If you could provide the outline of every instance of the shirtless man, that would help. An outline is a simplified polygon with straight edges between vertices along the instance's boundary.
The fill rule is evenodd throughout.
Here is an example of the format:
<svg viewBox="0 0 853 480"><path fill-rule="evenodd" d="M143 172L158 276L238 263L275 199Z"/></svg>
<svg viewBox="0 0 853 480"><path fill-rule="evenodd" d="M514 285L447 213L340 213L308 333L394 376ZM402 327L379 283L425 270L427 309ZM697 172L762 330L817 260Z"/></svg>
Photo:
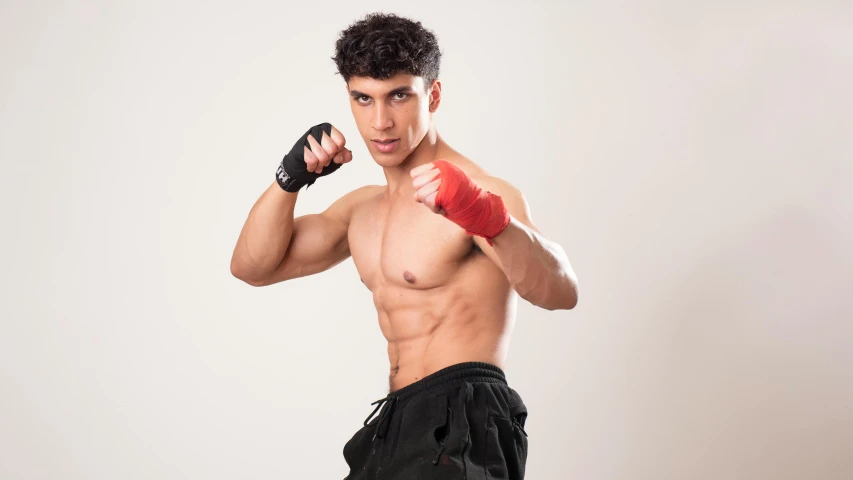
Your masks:
<svg viewBox="0 0 853 480"><path fill-rule="evenodd" d="M532 222L524 196L508 182L495 177L445 143L432 120L441 100L440 52L434 35L416 22L390 14L371 14L347 27L336 41L335 63L345 81L355 121L373 159L384 169L387 185L367 185L346 194L321 213L293 217L299 189L335 171L353 159L342 132L327 123L316 126L299 139L278 168L276 179L253 206L235 247L231 265L232 275L254 286L264 286L326 271L351 256L363 282L372 293L382 334L387 340L390 365L389 390L342 451L351 471L346 479L522 479L527 456L526 407L518 393L508 386L503 370L515 317L517 296L548 310L571 309L577 304L577 279L562 248L544 237Z"/></svg>

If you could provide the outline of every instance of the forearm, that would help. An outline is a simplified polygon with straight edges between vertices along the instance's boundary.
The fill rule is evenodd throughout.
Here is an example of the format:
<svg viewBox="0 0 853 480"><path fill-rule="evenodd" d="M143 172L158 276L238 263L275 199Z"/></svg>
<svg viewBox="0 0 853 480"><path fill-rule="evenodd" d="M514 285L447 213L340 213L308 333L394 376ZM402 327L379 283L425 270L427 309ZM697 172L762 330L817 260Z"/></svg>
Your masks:
<svg viewBox="0 0 853 480"><path fill-rule="evenodd" d="M232 256L231 271L237 278L260 278L276 269L283 259L289 245L293 231L294 211L298 193L286 192L274 181L253 206L242 229Z"/></svg>
<svg viewBox="0 0 853 480"><path fill-rule="evenodd" d="M564 309L572 309L577 303L577 281L566 254L560 245L546 238L513 217L506 229L492 239L493 247L503 266L506 274L514 289L521 297L535 305L549 310Z"/></svg>

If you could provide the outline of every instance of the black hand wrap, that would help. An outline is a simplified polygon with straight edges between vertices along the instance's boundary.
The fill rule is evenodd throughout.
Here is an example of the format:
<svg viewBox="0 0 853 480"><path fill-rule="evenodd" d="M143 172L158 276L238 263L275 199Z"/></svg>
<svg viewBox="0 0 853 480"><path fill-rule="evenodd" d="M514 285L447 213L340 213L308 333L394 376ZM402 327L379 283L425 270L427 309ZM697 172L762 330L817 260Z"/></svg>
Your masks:
<svg viewBox="0 0 853 480"><path fill-rule="evenodd" d="M342 165L333 161L323 168L321 173L309 172L304 159L304 146L311 150L307 137L310 133L320 145L322 138L322 132L326 132L327 136L331 136L331 123L322 123L311 128L298 140L289 153L285 155L276 172L276 179L281 188L289 192L296 192L303 186L307 185L306 189L315 182L317 178L331 174Z"/></svg>

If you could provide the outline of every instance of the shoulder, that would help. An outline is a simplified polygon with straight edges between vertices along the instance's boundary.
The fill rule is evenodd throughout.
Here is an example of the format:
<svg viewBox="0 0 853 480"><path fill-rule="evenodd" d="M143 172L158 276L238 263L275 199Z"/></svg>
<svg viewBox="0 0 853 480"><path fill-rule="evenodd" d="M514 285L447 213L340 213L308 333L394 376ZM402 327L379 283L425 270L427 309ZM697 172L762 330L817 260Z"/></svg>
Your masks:
<svg viewBox="0 0 853 480"><path fill-rule="evenodd" d="M386 186L382 185L365 185L355 189L342 196L338 201L344 201L354 206L372 198L384 192Z"/></svg>
<svg viewBox="0 0 853 480"><path fill-rule="evenodd" d="M508 181L498 177L484 173L479 175L472 175L471 178L479 187L493 194L500 196L510 215L529 227L537 231L539 230L533 223L528 202L523 192L513 185Z"/></svg>
<svg viewBox="0 0 853 480"><path fill-rule="evenodd" d="M346 195L357 201L361 201L372 198L384 192L387 186L385 185L366 185L353 190Z"/></svg>
<svg viewBox="0 0 853 480"><path fill-rule="evenodd" d="M386 186L382 185L366 185L355 189L340 197L328 207L325 213L336 218L341 221L348 224L353 212L358 208L384 192Z"/></svg>
<svg viewBox="0 0 853 480"><path fill-rule="evenodd" d="M469 158L454 151L455 155L448 155L449 159L469 176L474 183L485 190L501 197L507 209L511 215L523 223L538 231L532 221L529 206L526 198L522 192L508 181L491 174L484 168Z"/></svg>
<svg viewBox="0 0 853 480"><path fill-rule="evenodd" d="M507 181L491 174L484 167L467 157L454 151L454 155L446 155L444 158L451 162L460 169L475 183L482 188L499 195L505 195L516 196L522 193Z"/></svg>
<svg viewBox="0 0 853 480"><path fill-rule="evenodd" d="M480 187L490 192L504 197L523 198L523 195L521 191L509 182L501 178L486 174L479 175L471 175L471 179Z"/></svg>

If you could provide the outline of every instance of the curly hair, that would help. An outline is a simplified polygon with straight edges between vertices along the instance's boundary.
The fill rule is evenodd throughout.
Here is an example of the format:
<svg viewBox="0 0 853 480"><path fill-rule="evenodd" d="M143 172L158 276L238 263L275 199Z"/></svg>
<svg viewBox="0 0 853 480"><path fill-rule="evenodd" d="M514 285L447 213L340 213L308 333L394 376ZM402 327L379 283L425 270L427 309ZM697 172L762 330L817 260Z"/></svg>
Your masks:
<svg viewBox="0 0 853 480"><path fill-rule="evenodd" d="M341 32L336 42L334 60L340 75L348 82L352 76L362 76L383 80L400 73L404 73L423 77L427 88L438 77L441 53L435 36L418 22L392 14L372 13L357 21Z"/></svg>

